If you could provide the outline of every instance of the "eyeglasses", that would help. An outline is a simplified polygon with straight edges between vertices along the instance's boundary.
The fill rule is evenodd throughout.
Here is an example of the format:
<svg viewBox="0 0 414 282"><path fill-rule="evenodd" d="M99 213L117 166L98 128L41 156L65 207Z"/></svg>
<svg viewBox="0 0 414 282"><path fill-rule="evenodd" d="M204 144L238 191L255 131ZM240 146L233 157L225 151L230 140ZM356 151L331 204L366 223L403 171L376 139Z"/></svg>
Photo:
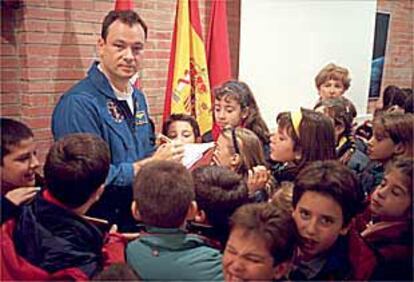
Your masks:
<svg viewBox="0 0 414 282"><path fill-rule="evenodd" d="M235 153L240 155L240 149L237 141L236 132L236 128L232 128L231 130L232 138L233 146L235 150Z"/></svg>

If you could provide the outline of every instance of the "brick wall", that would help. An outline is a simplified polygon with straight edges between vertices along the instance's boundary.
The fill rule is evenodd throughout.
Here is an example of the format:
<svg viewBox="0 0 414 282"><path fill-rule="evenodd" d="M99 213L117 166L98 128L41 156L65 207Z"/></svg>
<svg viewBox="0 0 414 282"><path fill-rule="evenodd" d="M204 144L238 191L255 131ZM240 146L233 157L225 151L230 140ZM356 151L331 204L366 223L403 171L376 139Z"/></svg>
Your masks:
<svg viewBox="0 0 414 282"><path fill-rule="evenodd" d="M377 5L377 11L382 12L389 13L390 17L389 30L386 48L385 62L381 87L381 94L387 85L393 84L403 88L414 88L414 72L413 57L414 35L414 5L412 0L378 0ZM372 99L369 104L369 111L372 112L378 99Z"/></svg>

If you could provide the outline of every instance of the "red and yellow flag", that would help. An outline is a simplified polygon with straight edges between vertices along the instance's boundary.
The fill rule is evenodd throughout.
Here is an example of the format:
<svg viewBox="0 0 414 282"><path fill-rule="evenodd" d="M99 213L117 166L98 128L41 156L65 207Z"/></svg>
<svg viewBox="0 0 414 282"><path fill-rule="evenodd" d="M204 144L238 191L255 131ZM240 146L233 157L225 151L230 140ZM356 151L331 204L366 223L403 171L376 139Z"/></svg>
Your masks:
<svg viewBox="0 0 414 282"><path fill-rule="evenodd" d="M202 38L201 27L197 0L177 0L177 7L174 31L172 42L170 61L163 116L164 120L172 113L184 113L194 116L199 124L201 133L211 130L212 124L211 96L204 44Z"/></svg>
<svg viewBox="0 0 414 282"><path fill-rule="evenodd" d="M208 65L211 90L232 78L231 70L230 55L227 22L227 1L219 0L212 0L211 5L211 10L208 33L206 44Z"/></svg>

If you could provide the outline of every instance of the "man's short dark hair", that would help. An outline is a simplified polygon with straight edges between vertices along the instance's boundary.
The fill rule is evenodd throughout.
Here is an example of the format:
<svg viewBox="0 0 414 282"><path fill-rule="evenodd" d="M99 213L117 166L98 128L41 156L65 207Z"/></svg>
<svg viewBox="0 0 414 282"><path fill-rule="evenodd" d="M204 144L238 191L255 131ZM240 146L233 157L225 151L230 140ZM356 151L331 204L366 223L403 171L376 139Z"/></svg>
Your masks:
<svg viewBox="0 0 414 282"><path fill-rule="evenodd" d="M131 10L119 11L115 11L113 10L108 13L104 19L102 25L101 33L101 37L106 41L106 39L108 34L108 30L111 24L117 20L121 21L122 23L126 24L131 27L136 24L138 24L143 28L146 40L147 38L148 29L147 26L141 17L135 12Z"/></svg>
<svg viewBox="0 0 414 282"><path fill-rule="evenodd" d="M8 118L3 118L3 116L0 120L1 138L1 150L0 152L1 162L0 164L3 165L3 158L10 153L10 147L19 145L20 142L34 137L33 133L29 127L19 121Z"/></svg>
<svg viewBox="0 0 414 282"><path fill-rule="evenodd" d="M86 203L93 193L104 183L108 173L110 164L110 154L108 146L101 138L95 135L86 133L76 133L64 137L52 145L47 156L44 168L44 172L46 185L51 194L62 203L70 208L76 208L81 206Z"/></svg>
<svg viewBox="0 0 414 282"><path fill-rule="evenodd" d="M311 163L300 171L295 180L292 203L295 209L297 204L305 192L310 191L319 193L330 197L338 203L342 210L343 218L343 226L347 226L353 217L363 209L363 194L356 176L348 167L334 160L329 160L325 161L316 161Z"/></svg>
<svg viewBox="0 0 414 282"><path fill-rule="evenodd" d="M189 208L195 196L193 181L190 172L181 164L171 161L153 161L144 165L137 174L134 184L134 200L137 204L141 219L144 224L156 227L167 228L178 228L184 223Z"/></svg>
<svg viewBox="0 0 414 282"><path fill-rule="evenodd" d="M204 167L199 167L192 172L194 183L197 204L199 209L205 212L209 223L213 226L227 227L229 218L238 207L249 202L247 185L241 176L235 172L223 167L215 166L206 166Z"/></svg>
<svg viewBox="0 0 414 282"><path fill-rule="evenodd" d="M288 259L292 257L296 241L296 233L292 216L286 210L278 208L270 203L256 203L244 205L237 209L230 219L230 223L231 229L240 228L246 230L246 236L252 234L256 236L260 236L266 243L269 253L273 255L274 265L277 265L288 260Z"/></svg>

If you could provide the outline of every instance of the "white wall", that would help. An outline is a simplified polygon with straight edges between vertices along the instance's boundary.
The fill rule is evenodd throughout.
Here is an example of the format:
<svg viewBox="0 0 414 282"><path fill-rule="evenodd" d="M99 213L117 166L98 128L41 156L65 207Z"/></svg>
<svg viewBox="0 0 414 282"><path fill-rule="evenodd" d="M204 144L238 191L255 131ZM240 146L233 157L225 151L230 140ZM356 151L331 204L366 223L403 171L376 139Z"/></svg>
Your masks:
<svg viewBox="0 0 414 282"><path fill-rule="evenodd" d="M367 105L376 9L376 0L360 0L356 1L344 0L241 0L241 26L239 79L248 83L253 90L263 116L269 127L273 129L276 125L275 118L278 112L297 109L301 107L312 108L318 98L317 90L314 84L314 77L325 65L331 62L348 68L352 79L351 86L345 95L353 101L357 108L359 114L365 114Z"/></svg>

